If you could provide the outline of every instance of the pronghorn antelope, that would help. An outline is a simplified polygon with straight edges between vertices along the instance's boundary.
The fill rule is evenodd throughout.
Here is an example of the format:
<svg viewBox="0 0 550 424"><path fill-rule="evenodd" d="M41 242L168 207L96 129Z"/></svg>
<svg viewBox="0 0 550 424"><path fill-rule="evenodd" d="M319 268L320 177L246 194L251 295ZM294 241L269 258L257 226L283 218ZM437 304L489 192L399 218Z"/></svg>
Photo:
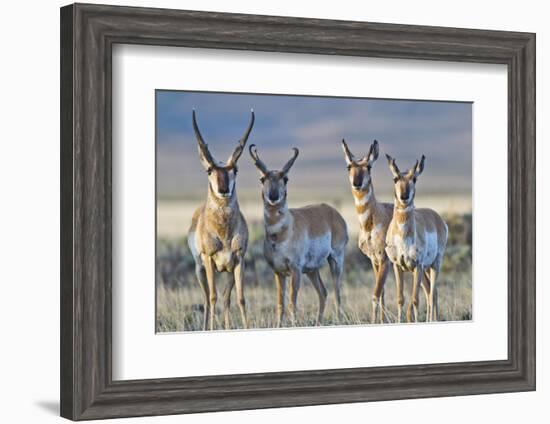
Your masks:
<svg viewBox="0 0 550 424"><path fill-rule="evenodd" d="M407 311L407 320L411 322L411 308L414 315L414 322L418 320L418 289L424 280L424 288L427 300L426 321L436 321L438 317L436 285L436 281L443 259L447 241L448 231L447 225L437 213L430 209L415 209L414 202L417 179L424 169L425 156L423 155L420 162L416 161L415 166L406 172L400 172L393 158L386 154L394 183L394 207L393 216L386 237L386 251L394 266L395 278L398 289L399 315L404 301L403 296L403 272L408 271L413 273L413 284L411 298Z"/></svg>
<svg viewBox="0 0 550 424"><path fill-rule="evenodd" d="M243 326L247 327L243 281L244 273L244 258L248 241L248 230L246 222L239 208L235 185L237 170L237 161L242 153L254 123L254 115L252 111L249 125L234 151L225 163L214 160L199 130L193 110L192 119L194 131L197 138L200 162L208 174L208 189L206 202L194 212L188 235L188 244L195 260L195 268L196 276L204 294L204 308L203 329L207 330L210 319L210 330L214 330L215 324L217 295L214 271L231 273L224 294L224 319L225 329L230 327L229 313L231 292L235 285Z"/></svg>
<svg viewBox="0 0 550 424"><path fill-rule="evenodd" d="M284 303L287 277L290 277L290 302L289 307L292 323L296 324L296 304L302 273L306 273L318 294L319 302L316 324L321 325L327 296L326 289L321 279L319 271L323 264L328 261L334 285L337 313L339 317L341 307L340 290L344 261L345 248L348 240L347 227L343 217L333 208L325 204L310 205L302 208L289 208L287 202L287 190L288 174L298 155L298 149L294 148L294 155L281 170L269 170L259 157L256 147L252 144L249 149L254 163L261 175L262 195L264 206L264 223L265 227L264 256L274 272L277 286L277 327L282 325L284 313Z"/></svg>
<svg viewBox="0 0 550 424"><path fill-rule="evenodd" d="M372 316L371 321L375 324L378 314L380 322L384 323L384 284L391 265L386 254L386 233L392 217L393 205L376 201L371 175L371 169L379 154L378 142L374 140L366 156L356 159L347 146L346 142L342 139L342 145L344 152L351 186L360 227L358 241L360 251L369 258L371 262L375 281L372 299Z"/></svg>

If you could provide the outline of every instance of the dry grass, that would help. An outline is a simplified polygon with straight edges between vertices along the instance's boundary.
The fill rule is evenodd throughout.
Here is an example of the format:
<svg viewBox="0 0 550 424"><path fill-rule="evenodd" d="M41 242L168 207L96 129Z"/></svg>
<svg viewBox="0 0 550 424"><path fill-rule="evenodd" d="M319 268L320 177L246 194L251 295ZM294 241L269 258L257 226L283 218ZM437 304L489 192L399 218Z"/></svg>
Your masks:
<svg viewBox="0 0 550 424"><path fill-rule="evenodd" d="M156 328L158 332L194 331L202 329L203 294L195 280L193 260L187 247L186 239L176 240L159 239L157 253L157 315ZM450 229L449 243L442 271L438 280L438 291L441 321L472 320L471 237L471 214L460 215L449 215L445 217ZM356 248L356 239L352 237L348 245L344 278L342 288L342 305L344 314L339 321L335 313L333 288L327 266L323 268L321 274L329 294L323 325L362 325L370 323L373 276L369 261ZM250 241L246 257L245 280L245 291L250 328L274 328L276 320L276 290L272 272L265 262L262 253L263 233L261 223L255 221L250 224ZM299 293L298 304L297 327L314 326L317 308L317 296L312 286L304 275L304 282ZM385 296L386 304L386 321L395 322L396 307L394 278L390 271L386 284ZM233 304L231 308L232 329L241 327L240 316L233 292ZM421 290L420 297L420 321L425 319L425 299ZM407 274L405 288L406 300L410 297L412 275ZM223 292L227 275L218 278L218 293ZM219 300L218 305L218 328L222 329L221 304Z"/></svg>
<svg viewBox="0 0 550 424"><path fill-rule="evenodd" d="M157 332L197 331L202 329L202 293L198 287L192 286L169 288L162 285L157 288ZM344 284L342 292L344 313L340 320L336 316L334 304L334 295L330 286L327 306L323 322L323 326L336 325L362 325L370 323L371 307L372 282L363 284ZM463 276L456 275L441 278L439 288L440 321L448 321L471 320L471 281ZM247 310L250 328L274 328L276 323L275 282L267 282L260 286L246 287ZM306 283L301 288L298 301L297 327L306 327L315 325L317 306L317 296L310 284ZM392 276L388 276L385 299L386 303L386 320L390 323L395 322L396 305L394 280ZM231 308L231 328L240 328L241 323L238 308L234 303ZM420 322L425 320L425 304L424 295L420 294ZM220 330L223 326L220 303L219 301L217 326ZM372 280L372 271L364 271L365 278ZM291 325L288 319L284 325ZM410 290L410 283L406 286Z"/></svg>

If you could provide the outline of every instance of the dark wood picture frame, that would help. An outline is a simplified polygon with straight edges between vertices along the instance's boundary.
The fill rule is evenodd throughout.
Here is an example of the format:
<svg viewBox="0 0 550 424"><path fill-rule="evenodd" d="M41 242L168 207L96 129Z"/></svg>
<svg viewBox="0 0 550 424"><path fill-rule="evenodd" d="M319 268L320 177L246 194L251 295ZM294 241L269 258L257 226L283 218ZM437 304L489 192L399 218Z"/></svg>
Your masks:
<svg viewBox="0 0 550 424"><path fill-rule="evenodd" d="M295 406L535 390L535 34L510 32L279 17L75 4L61 8L61 392L61 416L74 420ZM508 74L508 360L271 373L121 381L112 381L111 321L112 153L111 139L112 47L117 43L299 53L506 64Z"/></svg>

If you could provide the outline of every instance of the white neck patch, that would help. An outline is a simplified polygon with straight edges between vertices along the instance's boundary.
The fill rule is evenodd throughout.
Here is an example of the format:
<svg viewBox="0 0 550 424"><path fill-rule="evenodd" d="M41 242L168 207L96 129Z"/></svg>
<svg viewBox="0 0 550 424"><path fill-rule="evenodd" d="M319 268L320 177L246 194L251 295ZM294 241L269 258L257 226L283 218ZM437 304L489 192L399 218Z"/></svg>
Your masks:
<svg viewBox="0 0 550 424"><path fill-rule="evenodd" d="M370 211L368 210L366 210L366 211L359 215L358 215L360 224L364 224L367 221L370 215Z"/></svg>
<svg viewBox="0 0 550 424"><path fill-rule="evenodd" d="M411 204L404 208L399 207L395 208L400 212L409 212L413 210L415 205Z"/></svg>
<svg viewBox="0 0 550 424"><path fill-rule="evenodd" d="M368 203L372 196L372 190L369 190L369 192L361 198L357 199L359 198L354 197L355 205L357 206L361 206L366 204L367 203Z"/></svg>

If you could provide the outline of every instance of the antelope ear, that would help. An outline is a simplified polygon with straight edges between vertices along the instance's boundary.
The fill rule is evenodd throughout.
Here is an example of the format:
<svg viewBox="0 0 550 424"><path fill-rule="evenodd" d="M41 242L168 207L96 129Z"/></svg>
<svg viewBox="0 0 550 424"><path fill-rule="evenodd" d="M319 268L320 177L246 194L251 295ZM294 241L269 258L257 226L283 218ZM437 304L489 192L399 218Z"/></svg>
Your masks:
<svg viewBox="0 0 550 424"><path fill-rule="evenodd" d="M375 139L373 143L371 146L368 158L368 162L370 166L371 165L378 159L379 153L379 147L377 139L376 141Z"/></svg>
<svg viewBox="0 0 550 424"><path fill-rule="evenodd" d="M395 179L400 177L400 172L395 162L395 159L390 156L387 154L386 153L386 157L388 161L388 165L391 172L394 178Z"/></svg>
<svg viewBox="0 0 550 424"><path fill-rule="evenodd" d="M342 147L344 152L345 158L347 165L349 165L354 161L354 157L350 150L349 149L344 139L342 139Z"/></svg>
<svg viewBox="0 0 550 424"><path fill-rule="evenodd" d="M415 177L417 177L423 172L425 159L425 155L422 155L422 157L419 163L417 161L417 163L414 169L414 173Z"/></svg>

